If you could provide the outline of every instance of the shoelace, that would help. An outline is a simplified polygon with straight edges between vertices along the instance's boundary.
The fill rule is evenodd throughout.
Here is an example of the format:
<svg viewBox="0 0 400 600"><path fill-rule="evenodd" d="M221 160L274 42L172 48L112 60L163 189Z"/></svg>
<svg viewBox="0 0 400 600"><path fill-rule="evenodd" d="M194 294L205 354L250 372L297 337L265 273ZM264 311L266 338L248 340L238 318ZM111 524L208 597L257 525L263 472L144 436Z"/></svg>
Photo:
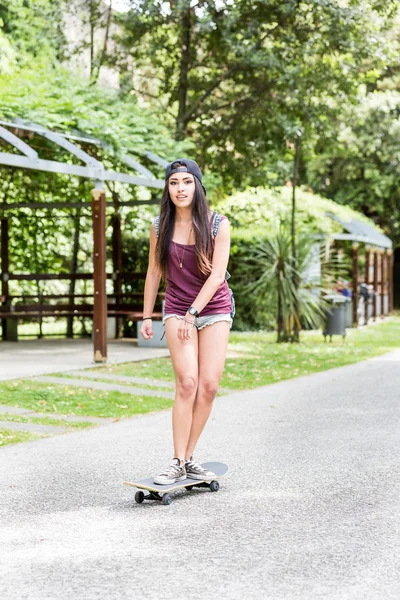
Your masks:
<svg viewBox="0 0 400 600"><path fill-rule="evenodd" d="M200 464L195 461L192 460L185 464L191 468L193 468L201 472L205 472L206 470Z"/></svg>
<svg viewBox="0 0 400 600"><path fill-rule="evenodd" d="M171 475L173 476L178 474L181 468L180 466L173 464L166 469L166 471L161 474L162 476L164 475L168 476Z"/></svg>

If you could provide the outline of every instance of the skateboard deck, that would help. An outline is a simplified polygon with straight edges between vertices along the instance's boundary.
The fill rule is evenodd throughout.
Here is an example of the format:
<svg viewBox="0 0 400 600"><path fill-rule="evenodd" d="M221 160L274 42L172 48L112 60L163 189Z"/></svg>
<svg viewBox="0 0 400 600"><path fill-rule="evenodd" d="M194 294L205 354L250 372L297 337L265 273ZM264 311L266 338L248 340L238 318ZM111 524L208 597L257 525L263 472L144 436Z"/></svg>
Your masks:
<svg viewBox="0 0 400 600"><path fill-rule="evenodd" d="M122 482L126 485L135 487L141 490L146 490L150 493L146 496L143 491L136 492L135 499L137 503L142 503L145 499L162 501L162 504L168 505L172 503L173 498L170 492L183 488L190 489L194 487L207 487L213 492L218 491L219 487L218 479L222 478L228 472L228 467L226 464L217 462L202 463L202 467L215 473L213 479L201 480L189 478L167 485L162 485L154 483L153 478L142 479L136 482Z"/></svg>

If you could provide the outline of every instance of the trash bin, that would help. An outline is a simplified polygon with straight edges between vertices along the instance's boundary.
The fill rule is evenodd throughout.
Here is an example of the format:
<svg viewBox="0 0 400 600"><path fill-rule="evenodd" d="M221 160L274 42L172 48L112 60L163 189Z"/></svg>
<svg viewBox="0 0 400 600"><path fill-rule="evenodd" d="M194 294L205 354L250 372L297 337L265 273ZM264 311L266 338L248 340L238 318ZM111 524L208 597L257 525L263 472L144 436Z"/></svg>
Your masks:
<svg viewBox="0 0 400 600"><path fill-rule="evenodd" d="M16 318L6 318L4 321L5 325L4 332L4 340L7 341L17 342L18 340L18 319Z"/></svg>
<svg viewBox="0 0 400 600"><path fill-rule="evenodd" d="M342 295L337 294L325 295L324 299L330 303L330 307L327 311L324 325L323 334L325 341L327 336L330 336L330 341L332 341L332 335L341 335L344 339L346 335L346 307L351 299Z"/></svg>

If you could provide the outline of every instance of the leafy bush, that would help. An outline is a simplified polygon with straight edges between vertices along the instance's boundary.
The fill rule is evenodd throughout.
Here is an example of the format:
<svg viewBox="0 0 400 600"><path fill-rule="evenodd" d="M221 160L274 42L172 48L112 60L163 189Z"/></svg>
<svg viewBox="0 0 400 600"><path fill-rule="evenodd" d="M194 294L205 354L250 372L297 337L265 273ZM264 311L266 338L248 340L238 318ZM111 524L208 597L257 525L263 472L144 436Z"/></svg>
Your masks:
<svg viewBox="0 0 400 600"><path fill-rule="evenodd" d="M285 187L275 188L248 188L242 192L238 192L219 202L215 206L215 210L227 216L234 230L241 231L246 230L251 233L243 235L264 235L273 231L277 223L290 221L292 194L292 187ZM301 232L329 234L342 231L341 225L325 214L331 213L345 221L353 219L361 220L377 228L371 220L351 208L339 205L333 201L312 193L303 188L297 188L296 193L296 229Z"/></svg>

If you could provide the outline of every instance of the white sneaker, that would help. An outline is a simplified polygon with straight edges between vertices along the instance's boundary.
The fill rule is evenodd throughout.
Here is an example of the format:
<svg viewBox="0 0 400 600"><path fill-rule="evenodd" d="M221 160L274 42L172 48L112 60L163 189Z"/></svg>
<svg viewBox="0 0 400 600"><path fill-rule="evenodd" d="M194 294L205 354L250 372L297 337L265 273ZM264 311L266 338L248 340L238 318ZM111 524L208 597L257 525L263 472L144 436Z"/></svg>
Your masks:
<svg viewBox="0 0 400 600"><path fill-rule="evenodd" d="M185 461L186 473L188 478L196 479L201 480L206 480L211 479L217 475L214 472L204 469L201 464L194 460L192 455L189 461Z"/></svg>
<svg viewBox="0 0 400 600"><path fill-rule="evenodd" d="M166 485L175 483L175 482L183 480L187 478L186 472L185 465L180 465L180 461L178 458L174 458L167 469L158 475L153 479L154 483L162 485Z"/></svg>

